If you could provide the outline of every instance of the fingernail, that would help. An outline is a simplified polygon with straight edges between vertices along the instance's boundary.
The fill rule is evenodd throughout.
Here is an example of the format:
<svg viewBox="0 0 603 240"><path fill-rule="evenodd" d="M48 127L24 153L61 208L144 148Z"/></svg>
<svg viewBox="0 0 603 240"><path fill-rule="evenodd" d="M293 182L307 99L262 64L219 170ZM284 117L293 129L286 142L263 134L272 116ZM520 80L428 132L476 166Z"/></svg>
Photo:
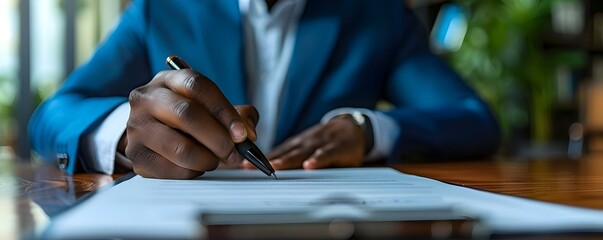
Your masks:
<svg viewBox="0 0 603 240"><path fill-rule="evenodd" d="M309 159L311 160L307 160L303 162L302 167L302 168L307 169L312 169L316 168L316 160L314 159Z"/></svg>
<svg viewBox="0 0 603 240"><path fill-rule="evenodd" d="M241 123L237 121L236 121L231 125L230 129L231 135L236 139L234 140L240 141L245 139L247 134L246 133L245 126Z"/></svg>
<svg viewBox="0 0 603 240"><path fill-rule="evenodd" d="M275 160L270 160L270 162L273 168L278 169L280 169L282 164L282 160L280 159L273 159Z"/></svg>

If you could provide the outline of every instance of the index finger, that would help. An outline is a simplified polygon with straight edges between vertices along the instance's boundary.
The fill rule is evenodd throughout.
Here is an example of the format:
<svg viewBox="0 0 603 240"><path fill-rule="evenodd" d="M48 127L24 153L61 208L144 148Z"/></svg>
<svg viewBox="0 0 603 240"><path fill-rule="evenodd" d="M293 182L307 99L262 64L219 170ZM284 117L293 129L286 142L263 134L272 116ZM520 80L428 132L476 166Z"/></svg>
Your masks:
<svg viewBox="0 0 603 240"><path fill-rule="evenodd" d="M244 141L247 137L247 132L245 126L241 117L229 101L223 94L214 82L196 71L188 69L165 71L160 73L166 87L179 94L187 98L194 100L207 109L210 113L224 128L228 130L234 142L237 143Z"/></svg>

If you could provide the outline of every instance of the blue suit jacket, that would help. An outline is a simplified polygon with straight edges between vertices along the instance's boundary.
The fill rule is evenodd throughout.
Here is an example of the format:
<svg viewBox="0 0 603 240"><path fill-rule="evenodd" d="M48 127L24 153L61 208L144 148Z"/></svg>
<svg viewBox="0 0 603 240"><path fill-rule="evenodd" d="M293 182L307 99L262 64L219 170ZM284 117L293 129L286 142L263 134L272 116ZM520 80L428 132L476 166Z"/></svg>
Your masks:
<svg viewBox="0 0 603 240"><path fill-rule="evenodd" d="M451 69L447 64L430 52L427 40L402 0L380 1L376 3L369 1L332 0L328 1L309 0L300 20L293 54L283 92L277 129L276 144L317 123L326 112L342 107L374 108L378 100L383 99L395 104L395 108L384 111L400 125L401 133L389 160L398 160L404 155L423 155L429 157L461 158L482 156L496 151L499 139L498 128L486 105ZM141 0L133 3L125 12L116 30L98 49L90 61L74 71L56 94L38 107L30 122L30 136L35 150L47 160L54 161L58 153L67 154L71 160L64 168L69 173L76 171L79 138L103 120L115 107L126 101L131 90L149 82L157 72L168 69L164 62L168 55L176 54L187 60L192 67L214 81L233 105L248 103L244 66L242 29L238 0L210 0L199 1L183 0Z"/></svg>

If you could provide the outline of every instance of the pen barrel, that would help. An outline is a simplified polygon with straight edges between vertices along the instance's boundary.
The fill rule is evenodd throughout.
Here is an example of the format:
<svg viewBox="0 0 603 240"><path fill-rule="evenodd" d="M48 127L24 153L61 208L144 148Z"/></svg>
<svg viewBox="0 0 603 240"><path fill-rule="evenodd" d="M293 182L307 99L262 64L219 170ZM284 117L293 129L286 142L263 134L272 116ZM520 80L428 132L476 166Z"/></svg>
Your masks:
<svg viewBox="0 0 603 240"><path fill-rule="evenodd" d="M174 55L170 55L166 60L166 63L171 69L176 70L187 69L191 69L191 67L179 57Z"/></svg>
<svg viewBox="0 0 603 240"><path fill-rule="evenodd" d="M270 164L266 158L256 145L255 145L251 140L247 139L240 143L235 144L235 147L239 153L249 161L261 171L267 175L271 175L274 171Z"/></svg>

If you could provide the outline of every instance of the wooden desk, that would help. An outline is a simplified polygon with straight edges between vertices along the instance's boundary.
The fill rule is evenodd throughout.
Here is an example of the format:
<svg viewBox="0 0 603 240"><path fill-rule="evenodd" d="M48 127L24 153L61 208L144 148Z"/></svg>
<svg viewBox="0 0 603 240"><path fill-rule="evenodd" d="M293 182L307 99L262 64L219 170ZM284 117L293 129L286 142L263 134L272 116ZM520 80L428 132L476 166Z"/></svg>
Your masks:
<svg viewBox="0 0 603 240"><path fill-rule="evenodd" d="M393 167L403 172L428 177L463 186L494 192L551 202L603 210L603 155L585 157L579 160L543 160L521 161L478 161L447 163L421 164L400 164ZM40 227L43 222L75 203L77 199L104 186L111 185L113 180L121 175L110 176L99 174L77 174L73 176L67 176L54 167L31 167L16 167L17 180L15 184L16 193L10 197L16 200L17 213L14 220L18 223L13 234L17 236L29 236L33 230ZM5 200L7 195L0 195L0 201ZM0 233L0 238L6 239L6 235ZM556 240L566 236L555 236ZM550 239L551 235L540 238ZM574 239L574 236L566 239Z"/></svg>
<svg viewBox="0 0 603 240"><path fill-rule="evenodd" d="M521 197L569 205L603 210L603 155L585 157L579 160L543 160L521 161L491 161L433 164L396 165L395 168L406 173L427 177L462 186Z"/></svg>

